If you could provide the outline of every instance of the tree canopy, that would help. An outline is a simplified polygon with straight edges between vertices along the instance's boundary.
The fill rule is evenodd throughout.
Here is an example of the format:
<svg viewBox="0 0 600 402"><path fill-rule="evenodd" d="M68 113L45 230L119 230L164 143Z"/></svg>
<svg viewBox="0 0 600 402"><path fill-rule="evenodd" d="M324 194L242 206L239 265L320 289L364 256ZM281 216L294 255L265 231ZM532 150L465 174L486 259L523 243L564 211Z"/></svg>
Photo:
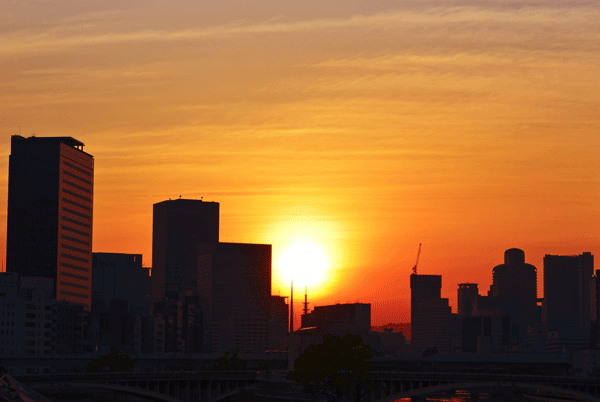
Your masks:
<svg viewBox="0 0 600 402"><path fill-rule="evenodd" d="M212 366L212 370L226 371L233 370L246 370L248 362L239 358L239 349L226 350L223 355L219 357L215 364Z"/></svg>
<svg viewBox="0 0 600 402"><path fill-rule="evenodd" d="M312 344L295 360L294 371L290 373L290 378L300 383L310 392L314 395L320 393L326 396L332 402L345 395L353 395L356 401L360 400L365 391L370 387L372 382L369 375L370 366L367 361L373 357L369 350L369 345L365 344L360 335L352 334L346 334L342 338L325 333L322 344Z"/></svg>

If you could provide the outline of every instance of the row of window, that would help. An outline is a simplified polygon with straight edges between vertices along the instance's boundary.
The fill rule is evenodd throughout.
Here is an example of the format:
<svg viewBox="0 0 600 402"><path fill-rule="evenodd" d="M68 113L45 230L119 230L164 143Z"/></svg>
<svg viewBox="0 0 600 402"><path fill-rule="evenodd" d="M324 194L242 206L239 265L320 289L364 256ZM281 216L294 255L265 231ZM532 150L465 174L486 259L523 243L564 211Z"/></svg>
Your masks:
<svg viewBox="0 0 600 402"><path fill-rule="evenodd" d="M67 291L62 291L61 289L60 294L64 295L77 297L80 298L89 299L89 295L80 293Z"/></svg>
<svg viewBox="0 0 600 402"><path fill-rule="evenodd" d="M78 221L65 216L61 216L62 220L69 222L82 227L85 228L90 228L90 226L89 224Z"/></svg>
<svg viewBox="0 0 600 402"><path fill-rule="evenodd" d="M60 284L71 287L81 289L85 289L85 290L89 289L89 287L85 285L76 284L71 282L64 281L60 281Z"/></svg>
<svg viewBox="0 0 600 402"><path fill-rule="evenodd" d="M71 255L66 253L61 253L61 257L67 258L68 259L85 263L89 263L89 260Z"/></svg>
<svg viewBox="0 0 600 402"><path fill-rule="evenodd" d="M80 181L89 185L92 185L92 182L89 180L85 179L80 176L65 170L63 170L63 174L70 177L74 178Z"/></svg>
<svg viewBox="0 0 600 402"><path fill-rule="evenodd" d="M67 263L61 262L60 265L64 267L69 268L80 271L85 272L89 272L89 269L84 267L82 267L75 265Z"/></svg>
<svg viewBox="0 0 600 402"><path fill-rule="evenodd" d="M91 237L89 233L83 232L73 228L63 225L61 225L61 229L66 230L70 232L78 234L82 236L89 237Z"/></svg>
<svg viewBox="0 0 600 402"><path fill-rule="evenodd" d="M63 183L80 190L85 192L89 194L91 194L91 190L88 188L81 186L78 185L68 180L64 179L62 181Z"/></svg>
<svg viewBox="0 0 600 402"><path fill-rule="evenodd" d="M91 216L88 215L74 210L66 207L62 207L61 209L65 212L69 213L84 219L88 221L91 221Z"/></svg>
<svg viewBox="0 0 600 402"><path fill-rule="evenodd" d="M91 198L86 197L71 191L64 188L63 187L63 192L70 195L80 199L86 201L90 203L92 202Z"/></svg>
<svg viewBox="0 0 600 402"><path fill-rule="evenodd" d="M38 322L37 327L35 322L25 322L25 327L32 328L40 327L39 323ZM44 326L44 328L51 328L51 324L49 323L45 323ZM52 319L51 316L46 316L46 320L50 320ZM51 318L48 318L49 317Z"/></svg>
<svg viewBox="0 0 600 402"><path fill-rule="evenodd" d="M29 310L42 310L42 305L30 304L26 304L26 309ZM53 308L49 305L46 305L45 308L46 311L51 311L52 309ZM14 303L13 304L14 306Z"/></svg>
<svg viewBox="0 0 600 402"><path fill-rule="evenodd" d="M63 159L63 164L72 168L88 176L89 177L93 177L92 172L89 171L78 166L72 164L64 160Z"/></svg>
<svg viewBox="0 0 600 402"><path fill-rule="evenodd" d="M26 318L31 319L41 319L43 315L39 314L31 313L26 313ZM48 320L52 320L52 315L48 314L44 314L44 319ZM26 327L28 323L26 321Z"/></svg>
<svg viewBox="0 0 600 402"><path fill-rule="evenodd" d="M63 234L61 234L61 238L67 240L84 245L88 246L91 244L87 241L86 241L79 239Z"/></svg>
<svg viewBox="0 0 600 402"><path fill-rule="evenodd" d="M63 276L81 280L88 281L89 279L89 277L65 272L59 272L60 275Z"/></svg>
<svg viewBox="0 0 600 402"><path fill-rule="evenodd" d="M88 250L82 249L80 248L67 245L68 244L61 243L61 246L66 249L78 252L84 254L90 254L90 251Z"/></svg>
<svg viewBox="0 0 600 402"><path fill-rule="evenodd" d="M25 342L25 346L36 346L36 341L32 340L26 340ZM50 341L44 341L44 346L51 346L51 345ZM40 341L37 341L37 345L40 345Z"/></svg>
<svg viewBox="0 0 600 402"><path fill-rule="evenodd" d="M68 199L64 197L62 197L62 201L63 201L71 205L76 206L80 208L91 212L91 207L84 205Z"/></svg>

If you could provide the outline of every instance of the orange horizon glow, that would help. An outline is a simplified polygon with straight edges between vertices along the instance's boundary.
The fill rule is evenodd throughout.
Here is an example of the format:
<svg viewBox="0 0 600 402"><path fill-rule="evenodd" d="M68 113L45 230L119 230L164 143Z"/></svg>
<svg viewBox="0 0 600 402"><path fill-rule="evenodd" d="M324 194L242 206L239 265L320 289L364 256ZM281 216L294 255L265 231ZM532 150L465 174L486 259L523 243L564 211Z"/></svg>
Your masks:
<svg viewBox="0 0 600 402"><path fill-rule="evenodd" d="M95 156L93 251L143 254L144 266L152 265L152 205L173 197L220 202L220 241L272 244L272 294L289 295L289 278L279 260L294 243L309 243L320 249L328 263L322 280L307 285L310 306L352 302L372 303L372 325L411 321L409 278L419 243L423 244L418 273L442 275L442 292L456 313L457 283L478 282L480 294L487 294L494 266L502 263L504 250L517 246L538 270L538 297L543 296L543 255L600 253L600 5L533 1L526 4L488 2L338 1L310 4L261 0L199 3L185 0L172 4L160 0L81 3L33 0L0 6L0 14L7 21L0 36L0 210L0 254L4 260L10 135L71 136L85 143L85 151Z"/></svg>

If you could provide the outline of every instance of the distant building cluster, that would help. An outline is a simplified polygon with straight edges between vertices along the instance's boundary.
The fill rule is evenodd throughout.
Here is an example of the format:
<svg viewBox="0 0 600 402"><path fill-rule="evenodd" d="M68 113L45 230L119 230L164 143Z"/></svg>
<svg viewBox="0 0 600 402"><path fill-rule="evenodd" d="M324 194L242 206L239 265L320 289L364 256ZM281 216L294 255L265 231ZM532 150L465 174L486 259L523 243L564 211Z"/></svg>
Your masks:
<svg viewBox="0 0 600 402"><path fill-rule="evenodd" d="M219 241L220 203L186 199L164 200L153 205L152 268L142 266L142 254L92 252L94 157L83 151L84 144L70 137L27 137L12 136L9 169L6 272L0 274L0 356L37 356L99 354L115 349L137 356L194 356L200 354L220 354L232 348L254 356L270 351L285 351L296 357L310 344L321 342L325 333L342 336L348 333L359 334L377 356L426 356L434 354L539 353L564 353L599 348L600 271L594 272L594 257L588 252L572 256L544 256L544 299L537 297L537 268L525 262L524 251L514 248L505 251L504 263L492 268L492 286L486 295L480 295L477 283L461 283L458 288L458 312L452 313L448 299L441 297L442 275L420 275L415 272L410 276L411 302L410 345L403 332L385 327L382 332L371 331L371 304L358 303L316 306L309 312L307 298L299 329L294 330L288 297L271 295L272 247L267 244L227 243Z"/></svg>
<svg viewBox="0 0 600 402"><path fill-rule="evenodd" d="M0 301L2 308L0 339L0 356L42 356L105 353L115 349L137 356L149 355L179 357L201 354L219 354L232 348L249 355L289 349L288 334L290 310L285 296L271 295L271 244L224 243L219 241L219 203L179 198L156 203L153 207L152 267L143 267L141 254L92 252L94 157L83 150L84 144L70 137L22 137L16 134L11 140L6 273L0 273ZM305 311L299 336L306 341L319 342L326 331L340 335L351 332L374 338L372 344L377 348L380 343L388 353L403 354L406 338L400 333L370 333L370 304L317 306L311 314Z"/></svg>
<svg viewBox="0 0 600 402"><path fill-rule="evenodd" d="M503 263L492 269L492 284L487 295L480 295L477 283L459 283L457 314L452 313L447 299L441 298L441 275L411 275L411 312L412 332L411 349L414 354L438 353L569 353L598 348L599 342L598 325L600 308L600 270L594 276L594 259L591 253L585 252L580 255L566 256L548 255L544 256L544 298L537 298L537 270L535 266L525 263L525 255L522 250L515 248L506 250Z"/></svg>

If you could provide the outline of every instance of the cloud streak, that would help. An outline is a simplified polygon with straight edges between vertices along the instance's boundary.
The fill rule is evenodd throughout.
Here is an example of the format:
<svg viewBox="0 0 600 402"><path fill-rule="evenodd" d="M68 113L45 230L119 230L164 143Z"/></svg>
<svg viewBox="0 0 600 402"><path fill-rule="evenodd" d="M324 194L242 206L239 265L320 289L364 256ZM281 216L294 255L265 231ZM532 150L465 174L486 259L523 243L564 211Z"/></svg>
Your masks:
<svg viewBox="0 0 600 402"><path fill-rule="evenodd" d="M388 30L400 32L419 30L426 36L433 32L451 34L451 38L470 37L476 30L489 38L500 32L508 36L495 36L495 41L500 47L515 39L523 41L534 40L537 34L556 39L546 45L551 49L560 46L566 41L560 35L571 35L569 45L578 47L574 37L585 41L583 49L589 49L589 45L600 42L600 32L595 28L600 20L600 9L593 7L570 10L547 8L533 8L515 11L496 10L468 7L454 7L449 9L436 8L422 12L392 10L368 15L355 15L345 18L318 18L283 21L281 17L261 22L238 22L215 26L174 30L146 28L130 32L124 31L122 25L111 33L111 20L104 25L99 24L97 19L94 24L84 25L77 24L75 29L72 24L60 25L43 31L29 30L6 32L0 40L0 53L5 57L9 55L61 52L80 47L121 44L125 43L199 41L218 38L223 39L251 35L315 33L340 30ZM511 28L511 33L505 28ZM419 43L419 38L413 38Z"/></svg>

